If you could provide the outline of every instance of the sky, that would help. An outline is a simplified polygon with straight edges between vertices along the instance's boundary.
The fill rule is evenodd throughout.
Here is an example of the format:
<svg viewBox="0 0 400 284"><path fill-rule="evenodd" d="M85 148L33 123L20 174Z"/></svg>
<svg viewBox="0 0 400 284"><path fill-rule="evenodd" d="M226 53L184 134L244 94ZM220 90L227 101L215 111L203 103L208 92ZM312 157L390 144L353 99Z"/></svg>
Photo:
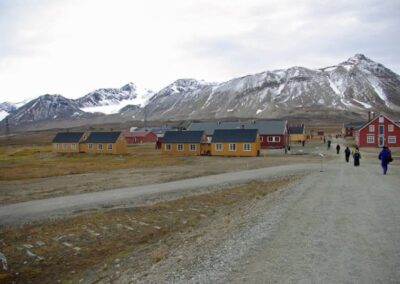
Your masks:
<svg viewBox="0 0 400 284"><path fill-rule="evenodd" d="M320 68L340 63L357 53L362 53L400 75L400 1L396 0L337 0L333 1L313 0L217 0L167 0L0 0L0 101L16 102L46 94L60 94L69 98L78 98L98 88L120 87L131 81L140 87L157 91L180 78L192 78L214 82L222 82L233 78L265 71L300 66L311 68Z"/></svg>

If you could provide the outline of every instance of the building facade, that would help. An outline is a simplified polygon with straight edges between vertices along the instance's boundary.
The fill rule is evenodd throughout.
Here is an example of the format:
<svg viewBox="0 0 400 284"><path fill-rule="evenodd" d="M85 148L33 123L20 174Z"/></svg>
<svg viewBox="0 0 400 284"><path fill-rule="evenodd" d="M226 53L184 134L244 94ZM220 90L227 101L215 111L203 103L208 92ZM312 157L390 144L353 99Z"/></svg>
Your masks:
<svg viewBox="0 0 400 284"><path fill-rule="evenodd" d="M125 138L121 132L92 132L85 141L81 145L82 152L101 154L124 154L128 152L128 144Z"/></svg>
<svg viewBox="0 0 400 284"><path fill-rule="evenodd" d="M362 147L381 147L385 146L392 147L400 147L400 126L390 119L384 115L378 115L359 129L355 131L355 141L357 146Z"/></svg>
<svg viewBox="0 0 400 284"><path fill-rule="evenodd" d="M52 141L53 152L64 153L77 153L82 152L81 146L81 142L85 140L86 139L85 134L84 132L60 132L56 134Z"/></svg>
<svg viewBox="0 0 400 284"><path fill-rule="evenodd" d="M154 143L156 142L158 138L156 134L150 131L135 131L131 132L125 132L124 135L128 143L134 143L132 144L143 143Z"/></svg>
<svg viewBox="0 0 400 284"><path fill-rule="evenodd" d="M255 157L260 155L260 137L257 129L220 129L215 131L211 141L211 156L232 156L251 157Z"/></svg>
<svg viewBox="0 0 400 284"><path fill-rule="evenodd" d="M167 131L163 138L163 143L161 148L163 154L171 155L186 156L198 156L207 154L207 148L206 137L204 131Z"/></svg>
<svg viewBox="0 0 400 284"><path fill-rule="evenodd" d="M290 142L302 142L307 140L307 137L305 131L305 127L304 125L300 125L298 126L290 126L288 127L289 137Z"/></svg>

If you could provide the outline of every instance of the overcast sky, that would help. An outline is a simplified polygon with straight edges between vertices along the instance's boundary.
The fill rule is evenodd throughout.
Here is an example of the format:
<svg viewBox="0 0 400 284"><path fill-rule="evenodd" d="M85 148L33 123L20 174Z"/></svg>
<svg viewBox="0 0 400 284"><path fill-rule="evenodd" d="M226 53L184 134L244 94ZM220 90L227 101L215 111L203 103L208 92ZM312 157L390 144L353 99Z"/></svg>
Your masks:
<svg viewBox="0 0 400 284"><path fill-rule="evenodd" d="M0 101L18 101L28 98L34 98L45 93L60 94L70 98L77 98L97 88L108 87L119 87L129 82L157 91L179 78L192 78L210 81L222 81L249 74L270 70L299 66L318 68L342 62L357 53L361 53L400 74L400 1L366 0L347 1L343 0L328 1L284 0L271 1L263 0L207 0L201 1L171 0L0 0Z"/></svg>

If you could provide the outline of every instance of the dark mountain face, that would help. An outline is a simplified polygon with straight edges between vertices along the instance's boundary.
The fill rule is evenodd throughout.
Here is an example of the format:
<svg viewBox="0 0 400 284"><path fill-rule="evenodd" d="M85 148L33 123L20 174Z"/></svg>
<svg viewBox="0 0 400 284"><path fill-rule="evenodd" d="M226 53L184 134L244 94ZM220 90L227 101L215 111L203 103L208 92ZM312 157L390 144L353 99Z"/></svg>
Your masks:
<svg viewBox="0 0 400 284"><path fill-rule="evenodd" d="M42 96L41 96L36 99L29 102L23 106L18 109L8 116L9 123L15 125L26 123L39 121L44 120L59 120L65 118L70 118L82 116L84 113L79 107L77 103L60 95L51 95L47 94Z"/></svg>

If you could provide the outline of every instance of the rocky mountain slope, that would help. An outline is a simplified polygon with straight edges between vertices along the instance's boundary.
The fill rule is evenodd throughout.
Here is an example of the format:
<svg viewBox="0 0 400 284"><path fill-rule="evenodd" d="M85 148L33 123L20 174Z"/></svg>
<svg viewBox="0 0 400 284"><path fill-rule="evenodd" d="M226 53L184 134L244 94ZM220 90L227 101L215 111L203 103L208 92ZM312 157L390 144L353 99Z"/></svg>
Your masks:
<svg viewBox="0 0 400 284"><path fill-rule="evenodd" d="M346 61L337 65L319 69L310 69L302 67L293 67L286 70L269 71L234 79L229 81L217 84L209 84L205 83L197 84L192 80L177 81L173 84L162 90L152 98L147 106L149 117L153 119L186 119L191 118L198 119L213 118L236 117L272 118L294 116L306 116L332 115L344 113L355 115L365 113L367 109L389 113L400 112L400 77L392 71L360 54L358 54ZM183 84L182 91L175 86ZM185 88L188 84L192 88Z"/></svg>
<svg viewBox="0 0 400 284"><path fill-rule="evenodd" d="M141 120L146 116L148 120L156 120L160 121L171 120L236 118L270 118L337 119L344 120L365 117L368 110L390 114L396 119L400 119L400 76L380 64L375 62L361 54L356 55L339 64L319 69L310 69L302 67L294 67L283 70L268 71L233 79L223 83L209 83L192 79L179 79L156 93L136 87L132 82L120 88L98 89L76 100L68 99L58 95L46 95L33 100L18 109L4 103L0 105L3 116L11 112L8 118L10 124L19 125L31 122L56 120L62 118L64 122L87 119L87 124L101 121L101 123L136 120Z"/></svg>

